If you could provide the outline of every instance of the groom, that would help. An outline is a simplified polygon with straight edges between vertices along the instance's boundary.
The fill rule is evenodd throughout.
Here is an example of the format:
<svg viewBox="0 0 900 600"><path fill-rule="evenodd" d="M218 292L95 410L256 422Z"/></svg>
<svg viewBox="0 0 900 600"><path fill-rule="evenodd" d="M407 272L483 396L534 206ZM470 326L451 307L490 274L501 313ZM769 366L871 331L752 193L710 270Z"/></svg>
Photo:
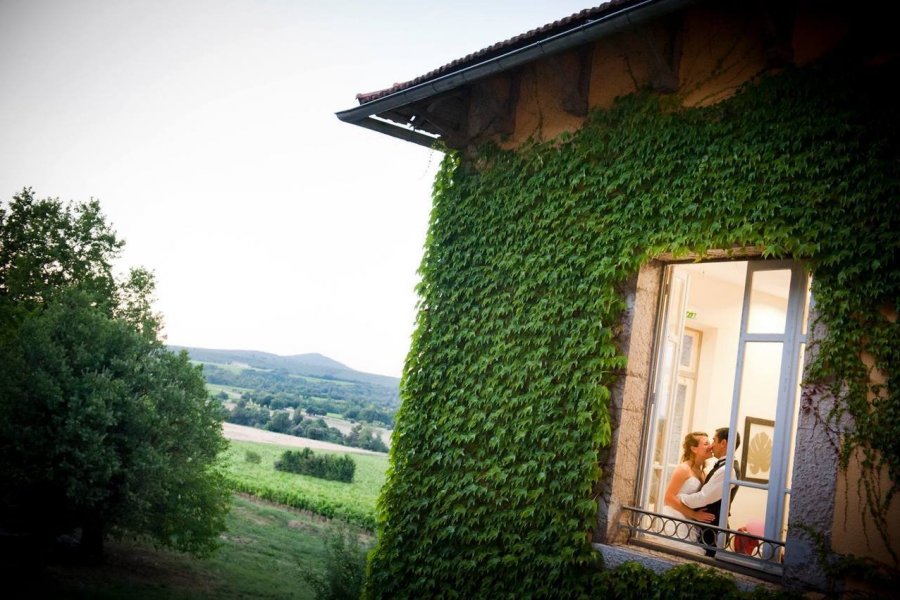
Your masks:
<svg viewBox="0 0 900 600"><path fill-rule="evenodd" d="M712 452L717 460L715 465L706 477L701 487L696 493L680 495L681 501L687 506L693 509L702 508L714 515L713 524L718 525L720 516L725 474L724 466L727 454L729 428L725 427L716 430L712 444ZM715 555L714 549L716 545L716 531L709 528L701 528L700 539L707 546L706 555L711 557ZM730 503L733 502L737 489L732 482L730 489ZM735 459L734 464L733 480L739 477L738 463ZM740 435L736 432L735 445L735 452L740 445Z"/></svg>

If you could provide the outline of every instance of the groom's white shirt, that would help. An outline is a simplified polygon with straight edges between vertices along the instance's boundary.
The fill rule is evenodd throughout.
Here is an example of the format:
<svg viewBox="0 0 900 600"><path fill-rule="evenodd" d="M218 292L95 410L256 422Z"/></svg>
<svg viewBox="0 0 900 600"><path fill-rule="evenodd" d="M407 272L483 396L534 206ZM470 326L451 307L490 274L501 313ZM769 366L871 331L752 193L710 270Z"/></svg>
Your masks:
<svg viewBox="0 0 900 600"><path fill-rule="evenodd" d="M717 464L721 461L722 465L714 472L708 481L704 483L699 491L689 494L682 494L678 496L683 503L690 508L695 509L707 506L712 503L722 499L723 484L725 472L724 464L725 458L717 460ZM732 489L735 484L731 484Z"/></svg>

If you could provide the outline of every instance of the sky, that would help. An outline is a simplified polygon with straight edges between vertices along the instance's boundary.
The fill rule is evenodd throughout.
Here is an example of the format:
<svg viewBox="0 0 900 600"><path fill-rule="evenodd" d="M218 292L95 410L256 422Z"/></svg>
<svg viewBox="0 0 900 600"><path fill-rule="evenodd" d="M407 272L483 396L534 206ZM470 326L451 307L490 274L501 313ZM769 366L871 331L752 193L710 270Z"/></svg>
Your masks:
<svg viewBox="0 0 900 600"><path fill-rule="evenodd" d="M400 376L415 322L417 273L427 230L432 179L443 156L438 152L338 121L333 113L356 106L355 95L406 81L467 54L602 2L554 0L353 1L345 0L0 0L0 199L7 201L25 186L38 196L80 201L96 198L126 246L118 269L143 265L157 275L156 308L164 316L166 343L195 347L258 350L284 355L318 352L360 371Z"/></svg>

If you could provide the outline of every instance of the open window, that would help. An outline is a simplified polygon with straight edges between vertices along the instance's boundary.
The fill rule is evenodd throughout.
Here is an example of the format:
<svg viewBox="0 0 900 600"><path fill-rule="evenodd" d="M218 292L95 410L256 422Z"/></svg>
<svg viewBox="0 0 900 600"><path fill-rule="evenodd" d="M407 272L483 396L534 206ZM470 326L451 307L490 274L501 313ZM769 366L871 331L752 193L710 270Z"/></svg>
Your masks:
<svg viewBox="0 0 900 600"><path fill-rule="evenodd" d="M642 473L634 528L642 541L709 556L777 572L782 562L790 494L801 368L805 346L809 277L799 262L758 260L698 263L670 265L665 270L656 346L654 383L648 403ZM736 435L729 433L726 465L736 465L736 472L727 468L722 491L737 487L733 500L723 492L721 516L712 531L716 539L714 553L698 539L698 528L665 512L665 489L681 458L682 441L688 432L707 431L710 439L721 426L740 434L740 446L736 448ZM716 462L710 458L707 470Z"/></svg>

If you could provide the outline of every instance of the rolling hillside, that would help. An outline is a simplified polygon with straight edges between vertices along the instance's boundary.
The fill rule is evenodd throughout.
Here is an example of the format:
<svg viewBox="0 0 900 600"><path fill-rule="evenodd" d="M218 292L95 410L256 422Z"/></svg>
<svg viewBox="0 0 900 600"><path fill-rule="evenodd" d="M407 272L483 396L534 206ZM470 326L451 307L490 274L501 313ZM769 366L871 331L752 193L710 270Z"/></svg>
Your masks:
<svg viewBox="0 0 900 600"><path fill-rule="evenodd" d="M390 388L398 388L400 379L394 377L360 372L318 353L282 356L264 352L248 350L226 350L173 346L167 346L173 351L187 350L192 360L213 364L230 364L245 365L253 369L270 370L282 370L294 375L300 375L312 377L373 384Z"/></svg>
<svg viewBox="0 0 900 600"><path fill-rule="evenodd" d="M185 350L193 361L203 364L207 382L216 388L224 388L273 408L316 406L329 413L349 414L351 418L389 423L399 404L399 378L356 371L341 363L320 354L285 356L250 350L226 350L168 346L174 352ZM368 409L388 414L391 418L364 417L363 412Z"/></svg>

